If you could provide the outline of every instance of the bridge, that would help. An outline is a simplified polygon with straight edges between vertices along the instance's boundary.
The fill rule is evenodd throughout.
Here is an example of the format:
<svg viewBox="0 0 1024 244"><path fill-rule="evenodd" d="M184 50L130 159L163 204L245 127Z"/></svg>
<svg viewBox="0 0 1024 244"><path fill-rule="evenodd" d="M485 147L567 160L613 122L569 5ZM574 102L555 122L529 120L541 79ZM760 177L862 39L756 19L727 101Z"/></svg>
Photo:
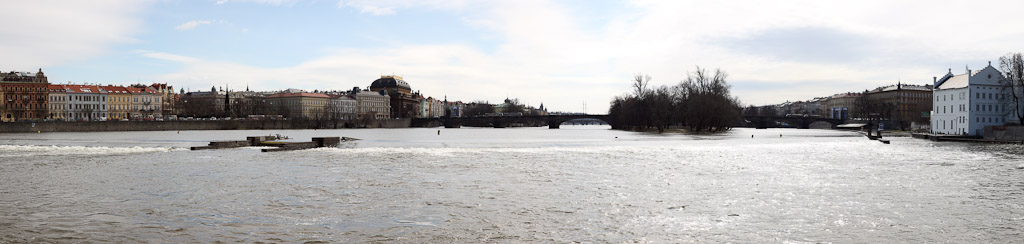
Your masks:
<svg viewBox="0 0 1024 244"><path fill-rule="evenodd" d="M465 125L472 126L502 128L517 124L528 126L541 126L546 125L551 129L558 129L562 123L573 120L586 119L594 119L608 122L614 128L616 127L609 122L608 115L586 114L574 114L570 115L534 115L512 116L486 116L464 117L415 118L411 120L411 127L430 127L443 126L446 128L459 128Z"/></svg>
<svg viewBox="0 0 1024 244"><path fill-rule="evenodd" d="M744 119L747 125L751 125L757 128L767 128L775 122L784 122L798 128L805 129L810 128L811 123L822 122L828 123L833 129L838 125L843 124L845 120L839 119L817 117L794 117L772 116L761 116L745 115Z"/></svg>

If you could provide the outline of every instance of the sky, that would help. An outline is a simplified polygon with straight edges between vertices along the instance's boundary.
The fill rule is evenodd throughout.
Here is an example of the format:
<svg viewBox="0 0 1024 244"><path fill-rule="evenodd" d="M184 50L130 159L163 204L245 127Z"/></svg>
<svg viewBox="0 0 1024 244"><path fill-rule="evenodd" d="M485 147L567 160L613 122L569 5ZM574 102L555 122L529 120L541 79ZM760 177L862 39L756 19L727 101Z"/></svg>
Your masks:
<svg viewBox="0 0 1024 244"><path fill-rule="evenodd" d="M0 71L35 71L42 68L52 83L95 83L102 84L165 83L189 91L208 90L213 86L257 90L349 90L355 87L365 88L382 75L400 75L416 90L427 96L452 100L502 102L507 96L536 107L542 103L551 111L605 113L612 98L628 93L634 73L652 76L651 86L676 85L698 67L727 71L733 94L749 106L811 99L843 92L860 91L899 82L924 85L952 70L955 74L997 63L999 56L1024 50L1024 1L742 1L632 0L610 1L584 0L547 1L531 0L330 0L155 0L35 1L2 0L5 11L0 19Z"/></svg>

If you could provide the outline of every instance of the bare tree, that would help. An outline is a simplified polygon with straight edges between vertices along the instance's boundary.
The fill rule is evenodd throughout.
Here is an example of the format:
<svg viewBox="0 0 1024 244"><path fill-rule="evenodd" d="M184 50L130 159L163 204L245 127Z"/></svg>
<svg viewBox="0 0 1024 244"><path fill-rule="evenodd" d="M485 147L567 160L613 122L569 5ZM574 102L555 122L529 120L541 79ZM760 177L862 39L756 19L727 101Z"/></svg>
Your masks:
<svg viewBox="0 0 1024 244"><path fill-rule="evenodd" d="M509 102L505 104L505 109L501 112L506 113L522 113L527 111L525 111L525 107L524 105L520 103L518 99L512 99L507 101Z"/></svg>
<svg viewBox="0 0 1024 244"><path fill-rule="evenodd" d="M658 88L647 92L646 103L649 107L648 109L650 116L649 120L654 127L661 133L672 124L674 100L672 94L667 86L662 86Z"/></svg>
<svg viewBox="0 0 1024 244"><path fill-rule="evenodd" d="M632 87L633 87L635 96L640 99L644 99L646 94L648 91L648 85L651 80L651 76L638 73L636 73L633 80Z"/></svg>
<svg viewBox="0 0 1024 244"><path fill-rule="evenodd" d="M1013 110L1008 112L1012 113L1017 118L1019 122L1024 123L1024 96L1024 69L1024 56L1020 53L1010 53L1000 58L1000 68L1003 74L1003 78L1000 82L1004 85L1004 89L1008 89L1009 96L1004 95L1004 105L1010 105L1006 108Z"/></svg>
<svg viewBox="0 0 1024 244"><path fill-rule="evenodd" d="M698 66L695 71L689 74L686 80L682 81L676 88L677 92L682 93L681 97L685 97L685 101L679 106L685 106L682 120L694 131L722 131L727 130L740 121L742 108L737 98L731 96L730 91L731 87L726 81L728 74L717 68L713 74Z"/></svg>
<svg viewBox="0 0 1024 244"><path fill-rule="evenodd" d="M738 100L730 95L730 87L725 81L727 74L720 70L716 70L712 73L698 67L696 72L689 74L687 79L672 87L662 86L654 89L648 88L649 76L637 74L631 82L634 94L625 94L612 100L609 110L609 121L618 129L644 130L653 127L660 132L672 125L687 125L691 131L722 131L727 130L741 121L742 108Z"/></svg>
<svg viewBox="0 0 1024 244"><path fill-rule="evenodd" d="M475 101L464 105L464 116L469 117L482 116L489 113L494 113L494 105L489 104L485 101Z"/></svg>
<svg viewBox="0 0 1024 244"><path fill-rule="evenodd" d="M878 130L878 124L885 120L893 120L895 105L891 103L887 103L874 99L869 98L867 89L865 90L861 96L854 101L854 112L853 116L858 119L868 121L868 136L871 136L872 131Z"/></svg>

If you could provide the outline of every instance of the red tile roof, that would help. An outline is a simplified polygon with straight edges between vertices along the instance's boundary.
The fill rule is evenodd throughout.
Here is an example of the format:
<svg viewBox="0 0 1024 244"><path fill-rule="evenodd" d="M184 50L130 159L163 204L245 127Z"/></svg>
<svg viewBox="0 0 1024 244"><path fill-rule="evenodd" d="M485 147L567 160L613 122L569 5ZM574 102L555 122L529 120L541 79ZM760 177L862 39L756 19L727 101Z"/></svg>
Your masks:
<svg viewBox="0 0 1024 244"><path fill-rule="evenodd" d="M48 86L48 90L51 92L66 92L64 87L62 86L64 85L54 85L52 84Z"/></svg>
<svg viewBox="0 0 1024 244"><path fill-rule="evenodd" d="M102 88L111 94L127 94L129 93L128 89L122 86L102 86Z"/></svg>
<svg viewBox="0 0 1024 244"><path fill-rule="evenodd" d="M129 93L136 94L152 94L155 92L146 88L140 87L125 87Z"/></svg>
<svg viewBox="0 0 1024 244"><path fill-rule="evenodd" d="M69 93L107 93L106 90L102 89L98 86L92 85L62 85L66 90Z"/></svg>

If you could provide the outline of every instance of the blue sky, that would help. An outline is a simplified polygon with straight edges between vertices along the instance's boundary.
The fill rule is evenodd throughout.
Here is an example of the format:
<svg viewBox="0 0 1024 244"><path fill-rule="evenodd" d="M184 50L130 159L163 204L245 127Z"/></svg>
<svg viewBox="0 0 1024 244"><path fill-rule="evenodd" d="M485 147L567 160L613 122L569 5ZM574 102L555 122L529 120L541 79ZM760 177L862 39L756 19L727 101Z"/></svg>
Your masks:
<svg viewBox="0 0 1024 244"><path fill-rule="evenodd" d="M925 2L915 1L657 1L651 0L585 1L375 0L334 1L274 0L158 0L40 1L5 2L4 32L0 32L0 71L44 69L53 82L118 84L165 82L189 90L208 90L211 86L249 87L256 90L303 89L346 89L365 87L382 74L399 74L424 95L469 101L482 100L497 102L508 96L561 111L582 111L585 101L588 112L603 113L612 97L629 92L629 80L635 72L652 75L655 85L675 85L697 66L727 70L734 94L747 104L768 104L868 89L897 82L927 84L950 68L959 74L968 66L977 69L1009 52L1022 52L1024 18L1014 11L1024 6L1020 1Z"/></svg>

